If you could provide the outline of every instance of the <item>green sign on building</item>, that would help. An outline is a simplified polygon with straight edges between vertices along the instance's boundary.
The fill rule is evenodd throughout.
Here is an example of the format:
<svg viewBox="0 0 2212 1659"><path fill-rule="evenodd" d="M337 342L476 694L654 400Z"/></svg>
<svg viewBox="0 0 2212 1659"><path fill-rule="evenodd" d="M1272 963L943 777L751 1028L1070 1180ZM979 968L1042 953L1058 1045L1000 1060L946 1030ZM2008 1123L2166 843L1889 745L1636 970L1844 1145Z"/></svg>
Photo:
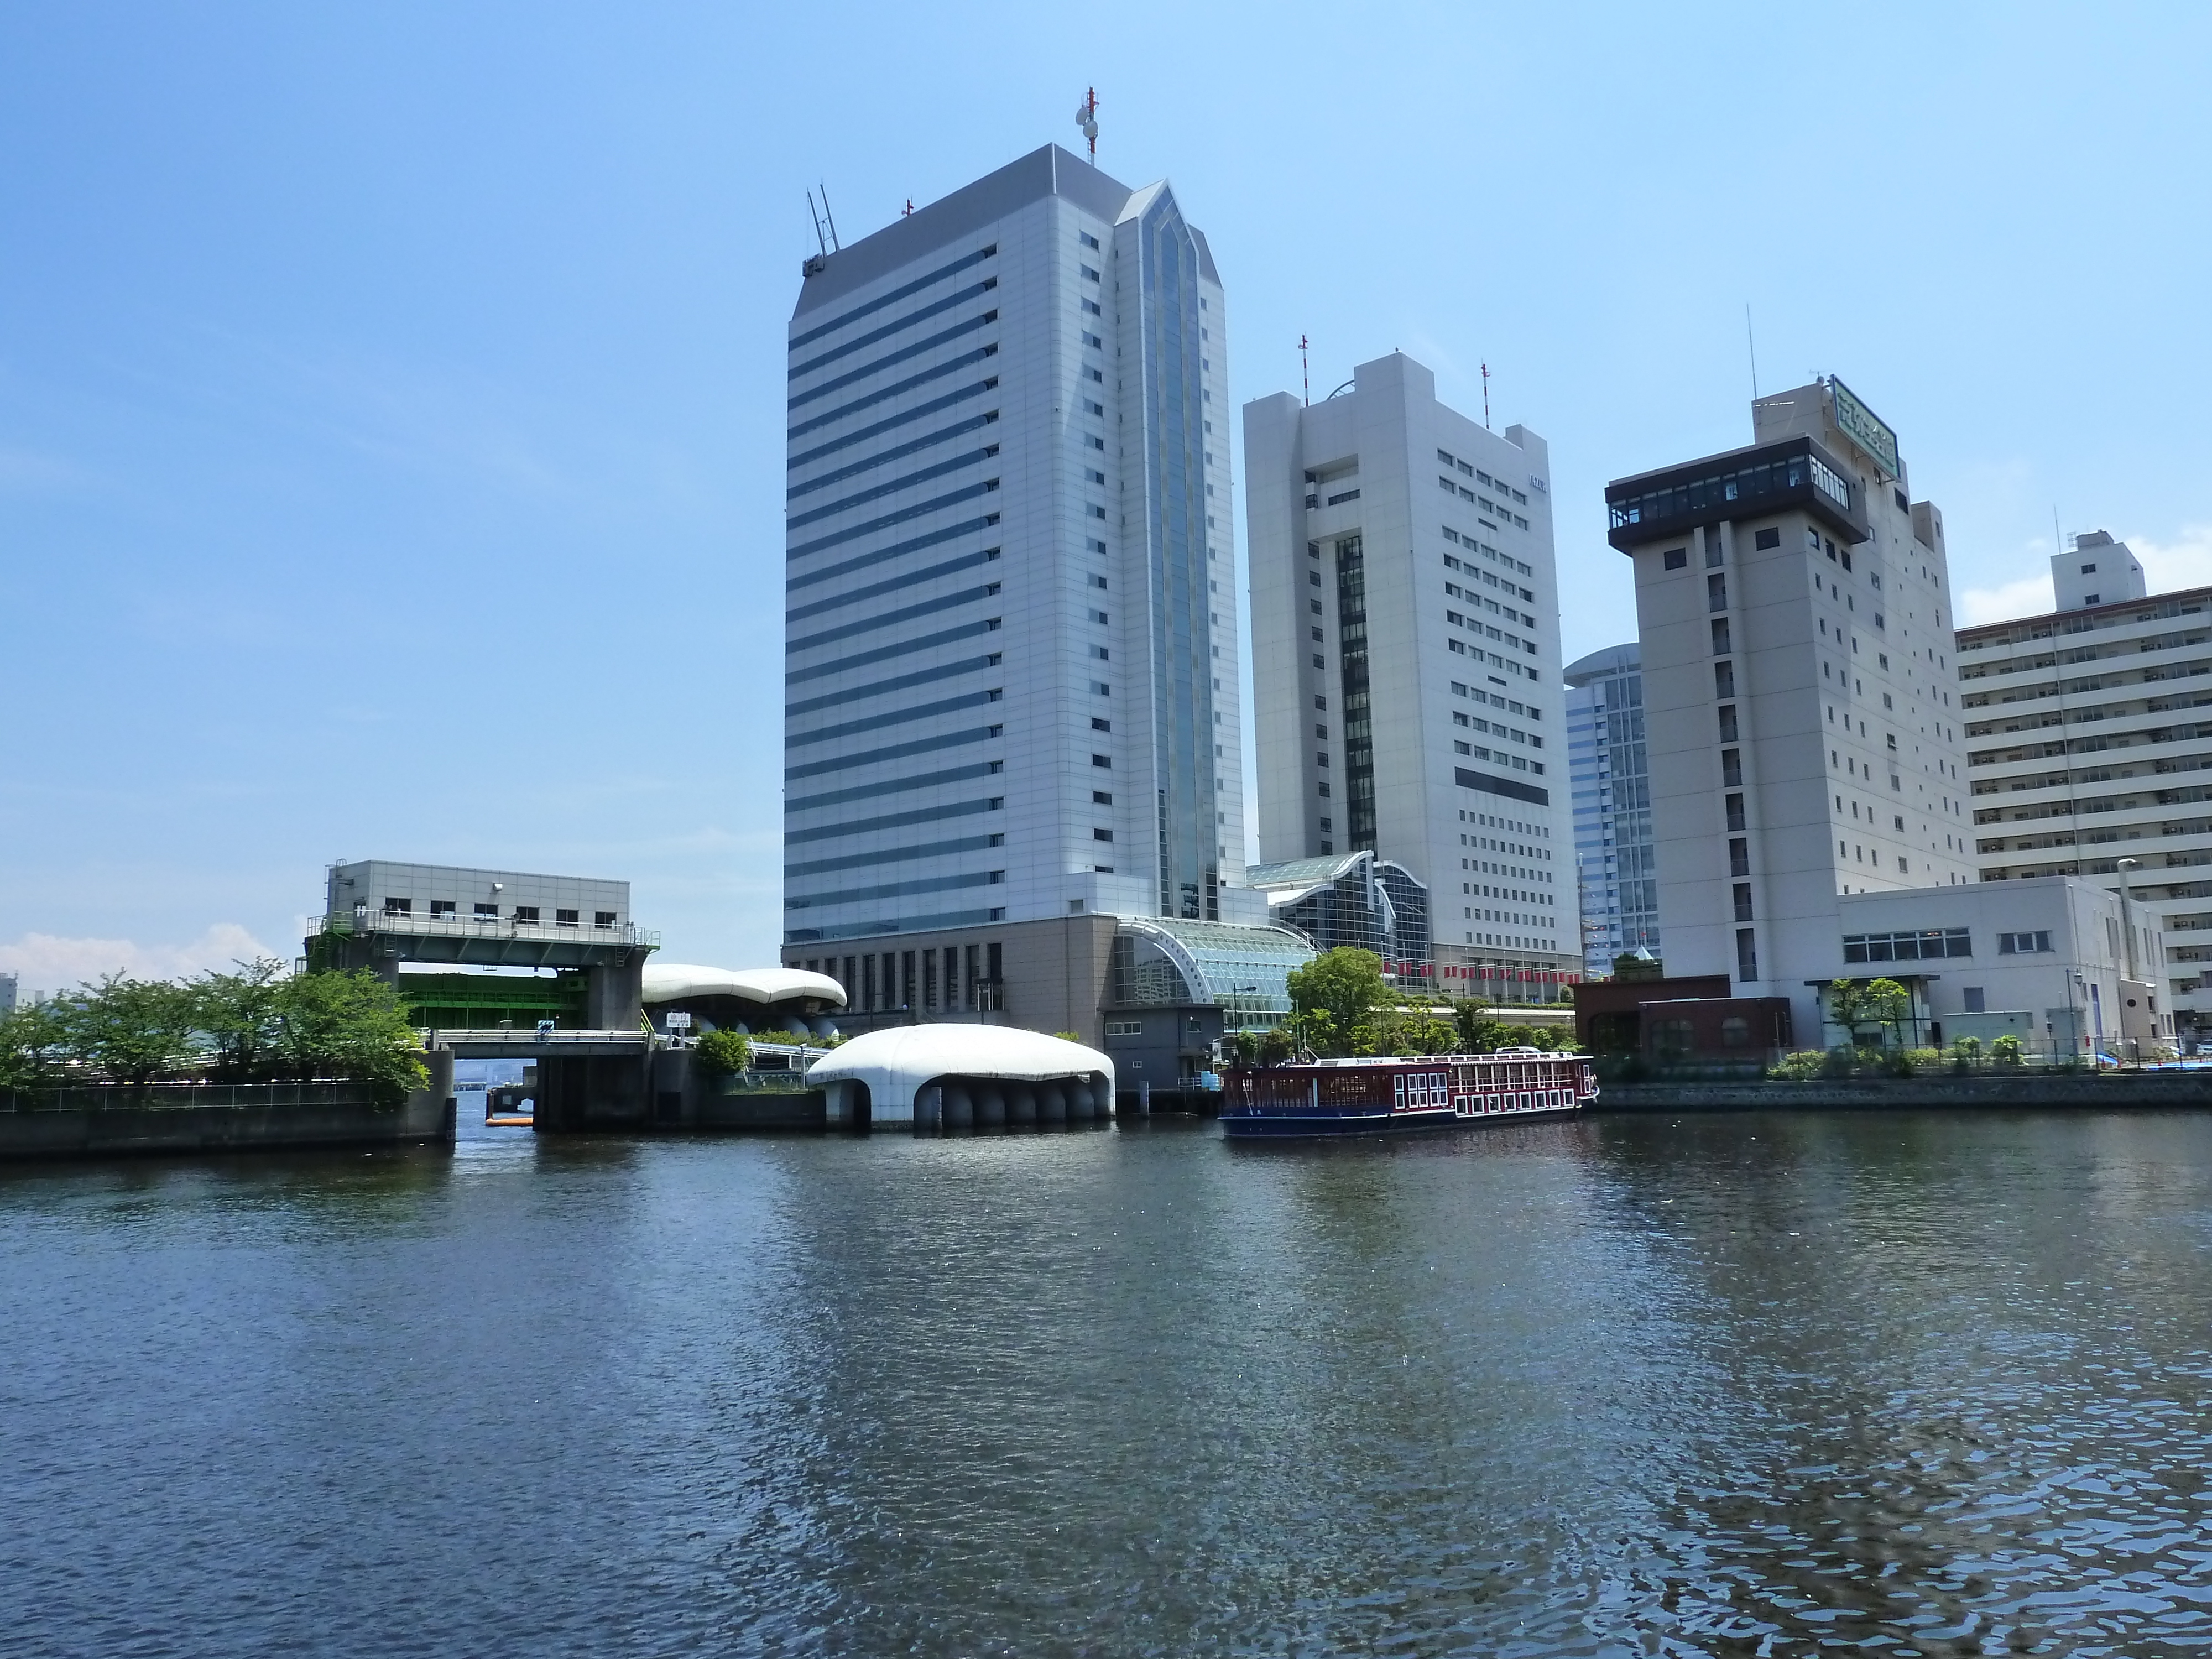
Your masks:
<svg viewBox="0 0 2212 1659"><path fill-rule="evenodd" d="M1835 421L1839 428L1893 477L1901 477L1901 465L1896 436L1893 431L1855 396L1841 380L1832 376L1829 381Z"/></svg>

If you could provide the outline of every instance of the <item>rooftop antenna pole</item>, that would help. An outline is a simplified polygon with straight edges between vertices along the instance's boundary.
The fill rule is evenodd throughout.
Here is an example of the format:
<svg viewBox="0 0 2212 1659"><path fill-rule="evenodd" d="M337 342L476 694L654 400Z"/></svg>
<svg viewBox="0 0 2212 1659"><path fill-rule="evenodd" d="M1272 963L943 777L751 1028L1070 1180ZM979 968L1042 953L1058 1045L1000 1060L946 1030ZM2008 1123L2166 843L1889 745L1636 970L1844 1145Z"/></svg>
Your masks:
<svg viewBox="0 0 2212 1659"><path fill-rule="evenodd" d="M1753 330L1752 312L1750 302L1746 302L1747 336L1754 402L1759 397L1756 365L1755 337Z"/></svg>
<svg viewBox="0 0 2212 1659"><path fill-rule="evenodd" d="M1088 141L1089 158L1092 165L1096 165L1096 146L1097 133L1097 104L1094 88L1088 88L1085 100L1075 113L1075 124Z"/></svg>
<svg viewBox="0 0 2212 1659"><path fill-rule="evenodd" d="M1481 365L1481 374L1483 385L1484 409L1484 423L1486 430L1490 428L1491 420L1489 393L1490 374L1486 361Z"/></svg>
<svg viewBox="0 0 2212 1659"><path fill-rule="evenodd" d="M1310 407L1310 366L1308 356L1309 343L1307 337L1302 333L1300 343L1301 353L1303 402Z"/></svg>
<svg viewBox="0 0 2212 1659"><path fill-rule="evenodd" d="M807 191L811 216L817 233L817 245L823 258L826 259L828 246L823 233L820 211L816 205L813 191Z"/></svg>
<svg viewBox="0 0 2212 1659"><path fill-rule="evenodd" d="M826 183L817 182L821 190L823 215L828 221L830 244L834 250L842 251L842 246L834 222L834 214L830 208L826 190Z"/></svg>

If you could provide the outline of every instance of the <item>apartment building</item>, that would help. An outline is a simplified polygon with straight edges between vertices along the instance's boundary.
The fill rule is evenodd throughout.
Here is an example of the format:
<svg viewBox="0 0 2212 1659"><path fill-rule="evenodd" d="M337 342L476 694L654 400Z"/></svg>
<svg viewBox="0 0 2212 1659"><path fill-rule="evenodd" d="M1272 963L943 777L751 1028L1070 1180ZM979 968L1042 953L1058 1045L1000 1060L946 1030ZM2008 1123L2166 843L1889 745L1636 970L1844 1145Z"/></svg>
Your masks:
<svg viewBox="0 0 2212 1659"><path fill-rule="evenodd" d="M1566 731L1584 972L1594 978L1610 975L1617 957L1641 950L1660 955L1656 854L1653 839L1639 647L1633 641L1589 654L1565 668Z"/></svg>
<svg viewBox="0 0 2212 1659"><path fill-rule="evenodd" d="M2050 613L1957 630L1959 687L1979 876L1985 883L2074 875L2118 891L2164 933L2162 960L2141 963L2142 976L2154 981L2183 1045L2194 1050L2212 1031L2212 998L2204 983L2212 946L2212 589L2199 588L2149 595L2142 567L2125 544L2101 531L2081 535L2051 561L2056 610Z"/></svg>
<svg viewBox="0 0 2212 1659"><path fill-rule="evenodd" d="M1317 404L1281 392L1246 404L1244 416L1261 858L1268 866L1370 850L1427 887L1439 988L1495 995L1505 983L1553 982L1581 972L1547 444L1517 424L1498 434L1437 401L1432 372L1401 353L1358 365L1347 386Z"/></svg>
<svg viewBox="0 0 2212 1659"><path fill-rule="evenodd" d="M1610 543L1633 561L1660 927L1669 975L1729 975L1741 996L1789 997L1800 1032L1820 1029L1808 985L1844 972L1838 900L1849 894L1966 884L1974 878L1952 635L1954 623L1942 514L1929 501L1912 500L1896 434L1841 382L1830 379L1753 401L1752 446L1618 480L1607 487Z"/></svg>

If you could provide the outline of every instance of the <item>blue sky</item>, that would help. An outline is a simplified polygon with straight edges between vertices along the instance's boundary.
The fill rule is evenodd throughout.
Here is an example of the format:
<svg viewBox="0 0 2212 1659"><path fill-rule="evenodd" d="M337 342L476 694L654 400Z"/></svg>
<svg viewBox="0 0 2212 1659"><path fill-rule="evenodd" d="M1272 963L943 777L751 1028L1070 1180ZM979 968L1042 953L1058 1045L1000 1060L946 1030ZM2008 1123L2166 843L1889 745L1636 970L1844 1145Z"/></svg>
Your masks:
<svg viewBox="0 0 2212 1659"><path fill-rule="evenodd" d="M1625 570L1601 536L1606 478L1747 441L1747 302L1766 390L1838 373L1899 431L1916 491L1941 503L1968 621L2045 605L2053 522L2126 537L2161 586L2212 581L2207 146L2202 85L2212 11L2177 6L1169 7L125 4L0 5L0 963L45 988L112 967L177 972L266 947L289 957L331 858L384 856L624 876L675 960L765 962L778 941L781 337L811 235L804 191L824 180L847 240L1047 141L1077 143L1070 116L1086 84L1100 92L1100 164L1133 185L1165 174L1212 240L1228 289L1231 379L1240 399L1297 386L1303 331L1321 392L1394 347L1430 363L1445 398L1477 412L1487 361L1496 424L1525 422L1551 442L1569 656L1634 634Z"/></svg>

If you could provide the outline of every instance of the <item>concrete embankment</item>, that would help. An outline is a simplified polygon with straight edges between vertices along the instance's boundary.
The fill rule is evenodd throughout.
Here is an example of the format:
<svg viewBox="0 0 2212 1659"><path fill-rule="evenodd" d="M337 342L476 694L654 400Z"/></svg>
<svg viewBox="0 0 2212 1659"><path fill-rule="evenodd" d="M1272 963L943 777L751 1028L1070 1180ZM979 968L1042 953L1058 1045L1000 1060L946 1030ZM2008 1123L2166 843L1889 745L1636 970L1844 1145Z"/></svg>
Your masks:
<svg viewBox="0 0 2212 1659"><path fill-rule="evenodd" d="M1756 1079L1604 1085L1594 1109L1628 1112L1747 1111L1820 1109L2064 1109L2194 1108L2212 1106L2212 1072L2075 1073L1954 1076L1943 1073L1896 1079L1773 1081Z"/></svg>
<svg viewBox="0 0 2212 1659"><path fill-rule="evenodd" d="M0 1095L0 1161L120 1157L453 1142L456 1131L452 1055L434 1052L423 1057L431 1073L428 1085L398 1106L378 1106L364 1085L336 1084L68 1088Z"/></svg>

